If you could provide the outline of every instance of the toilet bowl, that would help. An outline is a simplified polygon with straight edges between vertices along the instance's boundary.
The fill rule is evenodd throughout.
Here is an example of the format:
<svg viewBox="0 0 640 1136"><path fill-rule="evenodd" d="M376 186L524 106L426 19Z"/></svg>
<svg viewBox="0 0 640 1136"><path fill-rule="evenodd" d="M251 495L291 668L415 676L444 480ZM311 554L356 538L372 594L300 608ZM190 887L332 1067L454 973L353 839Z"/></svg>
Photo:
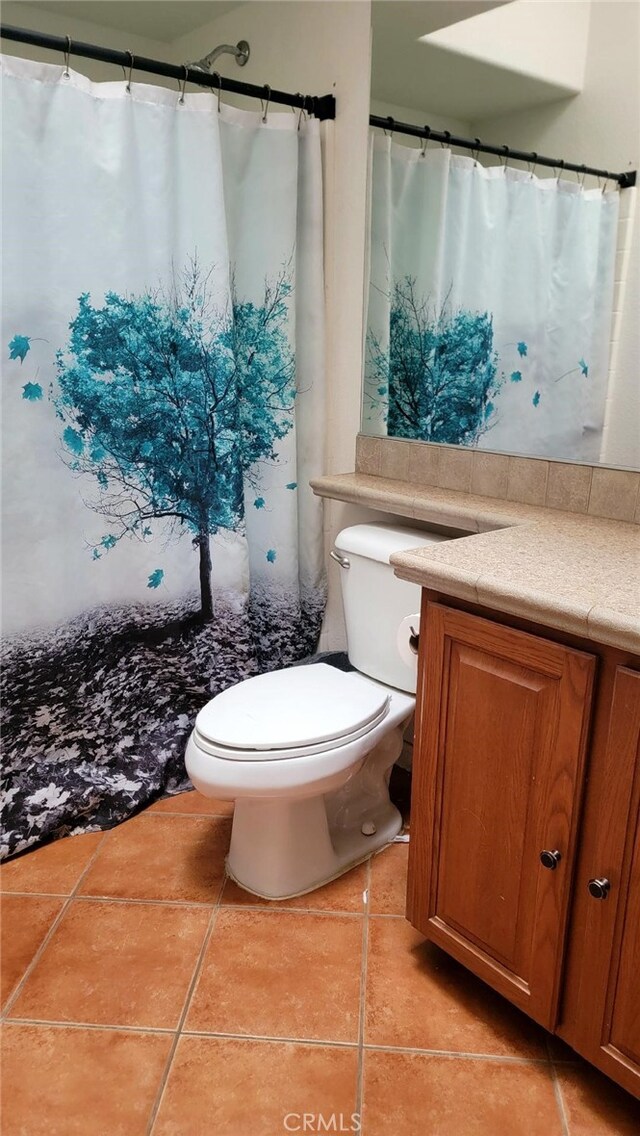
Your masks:
<svg viewBox="0 0 640 1136"><path fill-rule="evenodd" d="M299 896L330 881L393 840L402 827L402 818L388 796L390 769L402 752L404 730L415 708L416 666L400 657L397 638L402 621L419 607L419 587L396 579L389 563L390 552L446 539L436 534L382 525L360 525L343 531L336 540L336 556L340 563L350 661L358 668L348 672L320 663L273 671L242 681L214 698L199 713L186 749L185 764L192 783L205 796L235 801L227 873L246 890L269 900Z"/></svg>

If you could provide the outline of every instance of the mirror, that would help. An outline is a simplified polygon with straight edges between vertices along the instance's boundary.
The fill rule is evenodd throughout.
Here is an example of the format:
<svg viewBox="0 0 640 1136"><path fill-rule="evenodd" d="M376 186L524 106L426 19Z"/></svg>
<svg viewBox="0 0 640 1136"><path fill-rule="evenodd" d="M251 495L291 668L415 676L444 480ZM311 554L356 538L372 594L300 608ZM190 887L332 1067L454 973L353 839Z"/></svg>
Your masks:
<svg viewBox="0 0 640 1136"><path fill-rule="evenodd" d="M640 382L638 378L638 239L632 238L636 191L611 178L562 168L573 164L628 177L637 166L640 123L638 4L598 0L372 0L373 37L371 114L386 121L386 128L371 128L369 177L370 215L362 432L553 459L640 469ZM480 141L480 147L454 145L455 139ZM413 137L402 126L421 128Z"/></svg>

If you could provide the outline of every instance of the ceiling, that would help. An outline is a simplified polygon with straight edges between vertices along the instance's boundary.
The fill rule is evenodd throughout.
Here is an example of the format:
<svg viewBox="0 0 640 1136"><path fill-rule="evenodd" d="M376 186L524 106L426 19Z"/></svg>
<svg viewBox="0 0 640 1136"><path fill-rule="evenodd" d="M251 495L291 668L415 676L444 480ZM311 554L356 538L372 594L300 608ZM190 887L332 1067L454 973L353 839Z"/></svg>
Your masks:
<svg viewBox="0 0 640 1136"><path fill-rule="evenodd" d="M31 2L28 7L91 22L95 24L159 41L171 42L189 33L238 6L238 0L38 0L37 4Z"/></svg>
<svg viewBox="0 0 640 1136"><path fill-rule="evenodd" d="M510 0L372 0L373 41L371 95L378 102L451 116L469 123L557 100L571 93L559 83L549 82L536 75L445 49L437 43L419 42L421 37L510 4ZM540 19L546 7L541 0Z"/></svg>

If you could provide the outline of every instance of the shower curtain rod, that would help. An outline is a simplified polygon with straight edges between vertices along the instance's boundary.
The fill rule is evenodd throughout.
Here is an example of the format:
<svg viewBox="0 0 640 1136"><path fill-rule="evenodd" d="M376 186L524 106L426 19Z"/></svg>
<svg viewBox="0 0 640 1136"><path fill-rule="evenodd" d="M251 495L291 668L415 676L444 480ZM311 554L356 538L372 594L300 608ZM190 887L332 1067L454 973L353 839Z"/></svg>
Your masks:
<svg viewBox="0 0 640 1136"><path fill-rule="evenodd" d="M483 143L477 138L473 140L457 137L450 132L433 130L427 125L423 127L397 121L390 117L371 115L369 120L370 126L382 128L391 132L409 135L413 137L440 142L477 153L488 153L502 158L508 161L512 159L550 168L560 171L571 171L584 175L588 174L615 181L621 189L632 187L636 184L636 170L617 173L542 156L534 152L528 152L512 149L507 146L499 146Z"/></svg>
<svg viewBox="0 0 640 1136"><path fill-rule="evenodd" d="M181 83L188 82L199 86L260 99L273 103L299 108L321 120L335 119L335 99L334 95L314 96L288 93L271 88L267 85L261 86L228 78L221 78L216 72L210 75L183 65L177 65L134 55L127 51L120 51L18 27L1 24L0 37L17 42L24 43L62 53L119 65L126 69L172 78Z"/></svg>

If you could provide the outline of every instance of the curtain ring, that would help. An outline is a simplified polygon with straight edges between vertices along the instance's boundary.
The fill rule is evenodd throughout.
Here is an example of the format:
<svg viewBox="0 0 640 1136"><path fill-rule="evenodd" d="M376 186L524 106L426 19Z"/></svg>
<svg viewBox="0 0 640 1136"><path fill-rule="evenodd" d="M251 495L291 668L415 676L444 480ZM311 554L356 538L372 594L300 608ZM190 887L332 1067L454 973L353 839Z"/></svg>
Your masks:
<svg viewBox="0 0 640 1136"><path fill-rule="evenodd" d="M66 47L63 52L64 56L64 63L65 65L63 73L63 78L69 79L70 77L69 62L72 42L70 36L66 35Z"/></svg>
<svg viewBox="0 0 640 1136"><path fill-rule="evenodd" d="M576 180L582 190L584 187L584 183L586 175L586 167L583 165L574 171L576 175ZM582 176L578 177L581 172Z"/></svg>
<svg viewBox="0 0 640 1136"><path fill-rule="evenodd" d="M565 162L562 158L556 163L559 168L560 172L557 176L556 180L559 184L563 170L564 172Z"/></svg>
<svg viewBox="0 0 640 1136"><path fill-rule="evenodd" d="M474 139L476 146L475 150L471 150L471 155L473 160L475 164L479 164L478 161L478 157L480 150L481 140L477 137Z"/></svg>
<svg viewBox="0 0 640 1136"><path fill-rule="evenodd" d="M449 145L449 141L451 136L451 132L446 129L443 133L445 137L445 142L441 141L440 145L443 149Z"/></svg>
<svg viewBox="0 0 640 1136"><path fill-rule="evenodd" d="M184 75L183 79L180 81L179 88L180 93L178 101L178 105L184 105L185 101L185 90L188 77L188 67L185 65L183 65Z"/></svg>
<svg viewBox="0 0 640 1136"><path fill-rule="evenodd" d="M305 105L306 99L299 90L296 94L296 98L300 98L302 101L298 112L297 125L297 131L300 131L303 114L306 119L308 117ZM296 112L296 107L293 104L289 107L294 115Z"/></svg>
<svg viewBox="0 0 640 1136"><path fill-rule="evenodd" d="M425 136L421 148L421 157L425 157L430 136L431 132L431 127L426 124L424 128Z"/></svg>
<svg viewBox="0 0 640 1136"><path fill-rule="evenodd" d="M390 133L387 135L387 127L383 128L385 136L389 136L391 139L393 136L395 126L395 122L393 116L388 116L387 119L388 126Z"/></svg>
<svg viewBox="0 0 640 1136"><path fill-rule="evenodd" d="M270 100L271 98L271 88L268 84L264 84L264 88L266 95L266 106L261 98L261 106L263 110L262 118L262 122L266 124Z"/></svg>
<svg viewBox="0 0 640 1136"><path fill-rule="evenodd" d="M528 167L530 178L533 178L537 165L538 159L538 155L536 152L532 152L532 157L533 161L528 161Z"/></svg>
<svg viewBox="0 0 640 1136"><path fill-rule="evenodd" d="M503 156L501 159L501 164L504 170L508 168L510 152L510 148L506 145L502 145Z"/></svg>
<svg viewBox="0 0 640 1136"><path fill-rule="evenodd" d="M128 76L125 72L125 69L123 65L123 74L126 80L126 91L129 95L131 92L131 84L132 72L134 65L134 57L131 51L127 50L126 53L129 57L130 63L129 62Z"/></svg>
<svg viewBox="0 0 640 1136"><path fill-rule="evenodd" d="M217 110L220 114L221 104L221 76L219 72L215 71L212 73L212 77L217 80Z"/></svg>

